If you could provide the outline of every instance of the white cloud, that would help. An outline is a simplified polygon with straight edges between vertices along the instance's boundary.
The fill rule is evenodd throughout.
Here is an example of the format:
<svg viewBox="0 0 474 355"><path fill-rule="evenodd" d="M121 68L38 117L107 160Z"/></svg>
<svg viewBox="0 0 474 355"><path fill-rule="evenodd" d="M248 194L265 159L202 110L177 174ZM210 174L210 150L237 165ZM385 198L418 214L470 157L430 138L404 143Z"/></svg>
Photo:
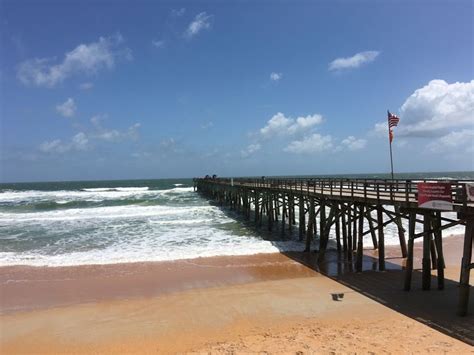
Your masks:
<svg viewBox="0 0 474 355"><path fill-rule="evenodd" d="M188 26L185 32L184 36L189 39L195 36L200 32L203 30L208 29L212 26L211 25L210 21L212 17L212 15L208 15L206 12L202 12L197 15L196 15L194 19Z"/></svg>
<svg viewBox="0 0 474 355"><path fill-rule="evenodd" d="M75 102L73 98L68 98L65 102L56 106L56 110L61 116L70 118L74 116L76 112L77 108Z"/></svg>
<svg viewBox="0 0 474 355"><path fill-rule="evenodd" d="M205 130L213 127L214 125L215 124L211 121L207 121L209 122L206 122L202 124L201 123L201 128Z"/></svg>
<svg viewBox="0 0 474 355"><path fill-rule="evenodd" d="M105 130L100 133L99 133L94 136L98 139L110 142L114 142L119 141L122 137L122 133L117 130L113 129L111 130Z"/></svg>
<svg viewBox="0 0 474 355"><path fill-rule="evenodd" d="M241 150L241 156L244 158L246 158L252 155L261 149L261 145L257 143L258 144L252 144L248 145L245 149Z"/></svg>
<svg viewBox="0 0 474 355"><path fill-rule="evenodd" d="M165 44L165 41L163 40L152 40L151 42L154 47L157 48L163 48Z"/></svg>
<svg viewBox="0 0 474 355"><path fill-rule="evenodd" d="M178 9L172 9L171 11L171 15L176 17L180 17L184 15L186 11L186 9L185 8L182 8Z"/></svg>
<svg viewBox="0 0 474 355"><path fill-rule="evenodd" d="M463 130L451 132L437 139L429 144L428 147L431 151L436 152L445 152L451 150L458 150L460 154L466 152L470 153L474 153L474 129L463 129ZM471 154L471 162L474 158Z"/></svg>
<svg viewBox="0 0 474 355"><path fill-rule="evenodd" d="M283 74L281 73L272 72L270 75L270 80L273 81L277 82L282 79Z"/></svg>
<svg viewBox="0 0 474 355"><path fill-rule="evenodd" d="M46 141L41 144L40 145L39 149L43 152L49 153L50 152L58 152L63 149L63 146L61 140L57 139L56 140L50 141Z"/></svg>
<svg viewBox="0 0 474 355"><path fill-rule="evenodd" d="M406 99L400 110L400 121L398 126L394 130L396 136L407 136L418 137L429 136L433 137L445 135L450 130L462 128L472 128L474 125L474 80L467 82L458 82L450 84L443 80L432 80L428 84L421 88L416 90L413 94ZM380 135L387 136L388 132L387 122L380 122L375 124L373 131L376 135Z"/></svg>
<svg viewBox="0 0 474 355"><path fill-rule="evenodd" d="M367 140L363 139L358 139L353 136L348 136L346 139L342 140L341 145L351 151L363 149L366 145L367 144Z"/></svg>
<svg viewBox="0 0 474 355"><path fill-rule="evenodd" d="M358 68L364 64L369 63L375 60L380 53L379 51L363 51L365 52L360 52L351 57L342 58L338 58L332 61L329 65L329 71L337 71L347 69L351 69Z"/></svg>
<svg viewBox="0 0 474 355"><path fill-rule="evenodd" d="M94 130L91 134L91 138L102 140L108 142L117 142L127 140L137 140L139 137L139 129L142 125L140 123L136 123L131 126L126 130L122 131L115 129L108 129L103 127L102 123L107 117L107 115L97 115L92 117L90 121L94 127Z"/></svg>
<svg viewBox="0 0 474 355"><path fill-rule="evenodd" d="M298 117L294 119L290 117L286 117L283 113L279 112L270 119L264 127L260 129L260 134L265 138L270 138L274 136L280 136L291 135L302 132L306 131L312 127L319 124L323 122L322 116L318 114L309 115L305 117Z"/></svg>
<svg viewBox="0 0 474 355"><path fill-rule="evenodd" d="M78 132L72 139L72 148L76 150L84 150L88 149L88 145L89 141L85 133L81 132Z"/></svg>
<svg viewBox="0 0 474 355"><path fill-rule="evenodd" d="M95 128L100 129L102 128L101 124L107 117L107 115L103 114L98 114L100 115L96 115L92 117L91 117L90 121Z"/></svg>
<svg viewBox="0 0 474 355"><path fill-rule="evenodd" d="M176 144L174 138L168 138L166 139L165 139L160 142L160 146L165 149L169 149L174 147Z"/></svg>
<svg viewBox="0 0 474 355"><path fill-rule="evenodd" d="M39 146L39 150L45 153L64 153L74 151L83 151L91 149L91 142L105 141L110 143L128 140L136 140L139 136L140 123L136 123L124 131L122 131L115 129L107 129L102 126L102 121L108 116L104 115L97 115L91 118L93 129L88 132L80 132L73 136L69 142L64 142L59 139L44 142Z"/></svg>
<svg viewBox="0 0 474 355"><path fill-rule="evenodd" d="M284 151L293 153L302 154L318 153L327 150L331 149L333 146L332 141L332 137L329 135L324 136L317 133L315 133L300 140L292 141L284 150Z"/></svg>
<svg viewBox="0 0 474 355"><path fill-rule="evenodd" d="M400 111L400 116L399 133L407 136L428 135L437 135L441 131L457 127L469 126L473 128L474 122L474 80L465 83L459 82L449 84L443 80L432 80L425 86L415 91L403 104Z"/></svg>
<svg viewBox="0 0 474 355"><path fill-rule="evenodd" d="M79 88L82 90L89 90L93 88L94 86L95 85L91 82L84 82L79 85Z"/></svg>
<svg viewBox="0 0 474 355"><path fill-rule="evenodd" d="M121 48L120 45L123 41L122 35L118 34L110 37L100 37L98 41L87 44L80 44L71 51L66 53L62 62L58 64L52 64L55 58L38 58L32 59L22 62L19 66L17 75L19 79L23 84L36 86L53 87L61 83L70 77L79 73L84 73L90 75L96 73L102 69L112 69L115 65L116 61L120 59L131 59L131 51L127 48Z"/></svg>
<svg viewBox="0 0 474 355"><path fill-rule="evenodd" d="M45 153L65 153L71 151L84 151L89 149L89 140L84 132L80 132L74 135L69 143L64 143L59 139L55 139L57 140L43 142L39 147L40 150Z"/></svg>

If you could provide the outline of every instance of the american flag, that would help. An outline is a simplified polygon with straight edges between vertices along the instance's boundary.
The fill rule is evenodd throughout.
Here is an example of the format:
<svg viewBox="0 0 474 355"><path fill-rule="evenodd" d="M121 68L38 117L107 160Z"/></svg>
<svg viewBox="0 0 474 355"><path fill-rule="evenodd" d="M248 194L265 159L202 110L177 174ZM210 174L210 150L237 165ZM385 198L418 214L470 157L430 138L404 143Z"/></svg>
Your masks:
<svg viewBox="0 0 474 355"><path fill-rule="evenodd" d="M400 118L397 116L393 114L388 111L387 110L388 114L388 123L390 130L392 127L396 127L398 125Z"/></svg>

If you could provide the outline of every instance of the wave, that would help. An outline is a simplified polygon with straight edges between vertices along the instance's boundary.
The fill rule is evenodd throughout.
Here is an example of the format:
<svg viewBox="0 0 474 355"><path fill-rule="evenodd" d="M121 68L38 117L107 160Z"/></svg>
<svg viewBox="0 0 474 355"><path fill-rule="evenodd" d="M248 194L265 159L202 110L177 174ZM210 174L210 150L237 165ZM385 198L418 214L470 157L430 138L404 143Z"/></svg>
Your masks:
<svg viewBox="0 0 474 355"><path fill-rule="evenodd" d="M91 220L136 218L166 216L176 216L183 215L192 216L212 211L216 207L208 206L180 207L162 206L149 206L127 205L126 206L79 208L74 208L63 210L55 210L42 212L20 213L4 213L0 212L0 220L1 224L10 223L41 222L52 221Z"/></svg>
<svg viewBox="0 0 474 355"><path fill-rule="evenodd" d="M183 186L185 184L177 183L172 185L176 186L175 187Z"/></svg>
<svg viewBox="0 0 474 355"><path fill-rule="evenodd" d="M138 191L148 191L150 187L107 187L103 188L85 188L81 189L81 191L92 192L98 192L117 191L122 191L126 192L131 191L129 192Z"/></svg>
<svg viewBox="0 0 474 355"><path fill-rule="evenodd" d="M193 187L175 187L170 189L156 190L151 190L147 187L120 187L118 188L96 188L77 190L58 190L54 191L28 190L19 191L15 190L10 190L0 193L0 204L5 203L35 203L41 201L54 201L62 203L66 201L93 201L97 202L105 200L121 199L133 197L145 197L152 198L157 197L163 194L175 193L184 193L193 192Z"/></svg>

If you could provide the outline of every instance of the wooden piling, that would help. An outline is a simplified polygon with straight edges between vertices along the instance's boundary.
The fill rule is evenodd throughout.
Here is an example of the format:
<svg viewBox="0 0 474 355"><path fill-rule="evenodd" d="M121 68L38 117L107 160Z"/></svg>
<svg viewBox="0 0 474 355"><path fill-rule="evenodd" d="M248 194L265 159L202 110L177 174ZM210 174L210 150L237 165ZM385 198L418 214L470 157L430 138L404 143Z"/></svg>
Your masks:
<svg viewBox="0 0 474 355"><path fill-rule="evenodd" d="M335 217L335 227L336 239L337 251L339 252L341 251L340 224L340 214L339 205L337 202L334 206L336 212Z"/></svg>
<svg viewBox="0 0 474 355"><path fill-rule="evenodd" d="M301 241L303 240L303 236L305 232L305 221L304 204L304 200L303 196L299 196L299 200L298 204L299 210L299 240Z"/></svg>
<svg viewBox="0 0 474 355"><path fill-rule="evenodd" d="M320 201L320 209L319 213L320 217L319 238L319 249L321 252L321 246L324 246L325 240L324 232L326 224L325 202L323 198Z"/></svg>
<svg viewBox="0 0 474 355"><path fill-rule="evenodd" d="M396 214L399 214L396 218L396 223L398 231L399 238L402 256L404 259L407 255L407 248L403 225L402 226L400 214L400 209L397 205L394 208Z"/></svg>
<svg viewBox="0 0 474 355"><path fill-rule="evenodd" d="M355 267L357 272L362 272L363 264L363 236L364 214L364 205L360 203L359 208L359 215L360 213L358 220L358 237L357 250L356 263Z"/></svg>
<svg viewBox="0 0 474 355"><path fill-rule="evenodd" d="M285 194L282 194L282 210L281 227L281 233L283 237L285 233L285 226L286 212L287 214L286 207L286 198Z"/></svg>
<svg viewBox="0 0 474 355"><path fill-rule="evenodd" d="M378 248L379 270L384 272L385 268L385 242L384 235L383 214L383 208L380 204L377 207L377 226L379 241Z"/></svg>
<svg viewBox="0 0 474 355"><path fill-rule="evenodd" d="M441 212L435 212L432 221L432 227L434 231L434 236L436 248L436 252L438 257L437 262L437 285L439 290L444 289L444 269L445 265L443 251L442 243L441 216Z"/></svg>
<svg viewBox="0 0 474 355"><path fill-rule="evenodd" d="M344 204L341 204L342 210L341 218L342 236L343 250L346 254L347 252L347 233L346 216L346 212Z"/></svg>
<svg viewBox="0 0 474 355"><path fill-rule="evenodd" d="M255 194L254 199L255 197L255 204L254 202L255 208L255 224L258 224L259 222L259 194L257 190L255 190Z"/></svg>
<svg viewBox="0 0 474 355"><path fill-rule="evenodd" d="M354 204L353 213L352 225L353 231L353 242L352 240L353 251L356 251L357 249L357 210L357 206L358 205Z"/></svg>
<svg viewBox="0 0 474 355"><path fill-rule="evenodd" d="M366 214L366 218L367 218L369 224L369 228L371 235L373 246L373 247L375 251L378 247L378 244L375 231L374 225L372 217L371 212L368 208Z"/></svg>
<svg viewBox="0 0 474 355"><path fill-rule="evenodd" d="M425 212L424 215L423 247L422 270L422 290L429 290L431 286L431 264L430 257L431 235L430 231L431 225L431 220L429 212Z"/></svg>
<svg viewBox="0 0 474 355"><path fill-rule="evenodd" d="M348 255L348 261L352 262L353 258L353 250L352 243L353 239L352 237L351 218L351 213L352 208L350 203L348 203L347 206L347 225L346 223L347 231L347 237L348 245L347 243L348 252L347 257Z"/></svg>
<svg viewBox="0 0 474 355"><path fill-rule="evenodd" d="M470 273L470 269L473 268L473 264L471 263L472 253L472 246L474 235L474 215L467 215L466 218L466 226L464 238L463 253L462 261L461 266L461 270L459 290L458 315L463 316L467 315L468 309L470 287L469 283Z"/></svg>
<svg viewBox="0 0 474 355"><path fill-rule="evenodd" d="M416 223L416 212L410 210L409 215L409 235L407 255L405 275L405 279L404 290L408 292L411 288L411 284L413 268L414 246L415 233Z"/></svg>
<svg viewBox="0 0 474 355"><path fill-rule="evenodd" d="M313 232L314 230L313 225L315 221L314 212L315 205L314 204L314 198L310 197L309 215L308 226L306 231L306 235L305 252L310 252L311 243L313 238Z"/></svg>

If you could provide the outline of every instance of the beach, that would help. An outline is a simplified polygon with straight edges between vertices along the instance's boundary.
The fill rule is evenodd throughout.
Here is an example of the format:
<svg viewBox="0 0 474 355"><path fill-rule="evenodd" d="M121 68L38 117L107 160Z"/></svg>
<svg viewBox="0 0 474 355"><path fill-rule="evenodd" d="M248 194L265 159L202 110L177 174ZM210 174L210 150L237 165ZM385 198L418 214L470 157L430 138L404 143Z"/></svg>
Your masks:
<svg viewBox="0 0 474 355"><path fill-rule="evenodd" d="M474 326L472 311L474 306L472 297L468 317L456 317L457 293L462 236L444 238L446 258L446 290L438 291L434 276L431 291L421 291L419 267L420 247L415 247L415 268L412 291L404 292L399 247L388 247L386 256L388 270L384 272L373 271L376 267L376 251L365 249L364 272L355 274L339 262L336 251L330 251L325 265L315 266L315 253L307 254L295 252L202 258L172 261L62 267L13 266L0 268L1 291L1 353L164 353L175 352L222 353L275 352L332 353L405 353L409 352L442 353L473 353Z"/></svg>

